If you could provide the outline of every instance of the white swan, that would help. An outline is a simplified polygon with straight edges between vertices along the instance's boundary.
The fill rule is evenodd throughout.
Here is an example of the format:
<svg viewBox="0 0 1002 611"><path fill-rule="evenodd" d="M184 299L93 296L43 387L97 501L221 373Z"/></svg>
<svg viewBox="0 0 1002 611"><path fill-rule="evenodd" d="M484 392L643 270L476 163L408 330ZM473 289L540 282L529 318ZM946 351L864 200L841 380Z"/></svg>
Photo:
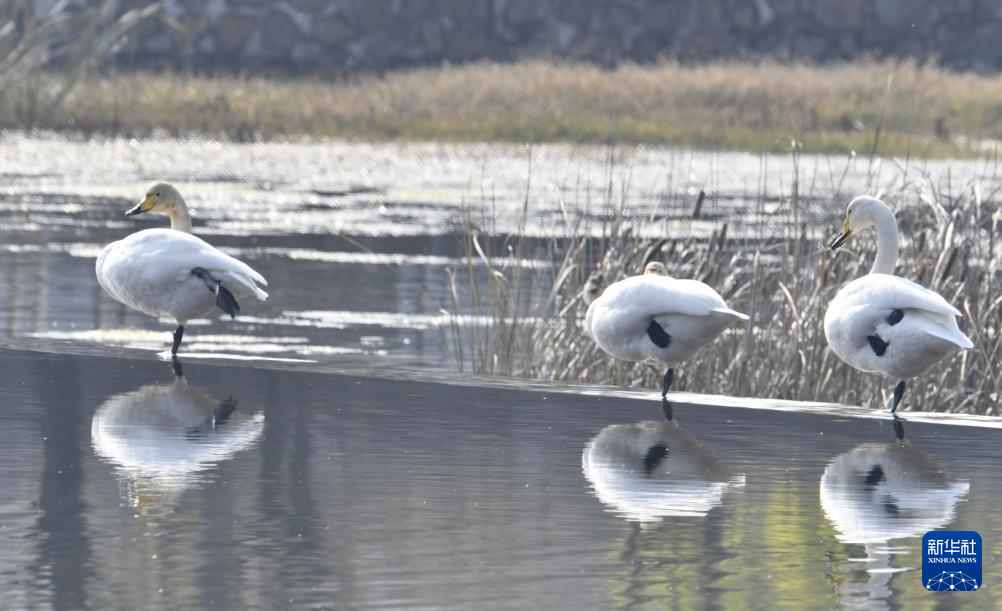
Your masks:
<svg viewBox="0 0 1002 611"><path fill-rule="evenodd" d="M725 493L744 484L744 476L730 477L712 454L672 421L662 422L647 421L634 424L611 425L603 429L587 443L582 455L582 469L596 496L606 505L627 519L640 522L654 522L670 516L704 516L712 509L722 503Z"/></svg>
<svg viewBox="0 0 1002 611"><path fill-rule="evenodd" d="M262 435L264 428L264 414L241 411L233 397L220 401L214 400L200 388L189 386L183 378L179 378L171 385L150 384L131 392L110 397L94 413L91 429L92 444L96 454L116 466L123 480L130 503L145 510L164 505L194 483L198 482L203 474L240 451L251 447Z"/></svg>
<svg viewBox="0 0 1002 611"><path fill-rule="evenodd" d="M902 440L895 443L868 443L860 445L833 459L828 465L820 481L820 498L823 511L836 528L839 540L845 543L860 544L884 543L892 539L912 537L947 526L956 515L955 506L969 491L969 482L955 480L922 452Z"/></svg>
<svg viewBox="0 0 1002 611"><path fill-rule="evenodd" d="M143 201L125 214L129 216L147 212L165 213L170 217L172 227L142 230L105 247L96 262L96 274L99 284L115 300L152 316L174 318L178 325L174 333L171 353L176 356L187 320L205 315L216 306L233 317L240 311L235 296L255 296L263 302L269 295L257 285L268 286L264 277L244 263L223 253L199 238L191 235L192 225L187 207L179 192L169 184L161 182L151 187Z"/></svg>
<svg viewBox="0 0 1002 611"><path fill-rule="evenodd" d="M824 330L829 345L839 358L859 370L877 373L900 380L895 388L891 413L895 411L905 391L905 379L921 375L937 362L960 349L972 349L973 343L958 329L957 318L962 314L940 295L909 280L893 275L898 253L898 231L893 212L884 202L870 196L858 196L848 204L842 233L831 242L830 249L835 251L853 234L872 226L877 231L877 254L869 274L852 281L842 288L829 305L824 320Z"/></svg>
<svg viewBox="0 0 1002 611"><path fill-rule="evenodd" d="M895 443L865 443L835 458L826 467L820 482L820 503L825 515L835 528L837 539L844 544L863 545L865 553L866 582L857 581L858 571L844 571L845 578L838 586L839 594L849 601L856 602L865 597L867 602L886 601L893 594L889 583L896 572L909 569L892 566L892 556L899 554L902 547L889 544L892 540L920 537L926 532L946 528L955 518L957 505L966 499L970 487L968 482L955 480L938 464L902 439Z"/></svg>
<svg viewBox="0 0 1002 611"><path fill-rule="evenodd" d="M603 291L590 279L584 298L590 302L585 319L586 329L598 346L613 357L629 361L653 360L667 365L668 369L662 381L662 397L668 393L673 377L673 367L719 336L727 327L737 322L748 320L748 316L730 309L720 295L706 284L695 280L682 280L669 277L665 266L657 261L646 265L643 275L630 277L612 284Z"/></svg>

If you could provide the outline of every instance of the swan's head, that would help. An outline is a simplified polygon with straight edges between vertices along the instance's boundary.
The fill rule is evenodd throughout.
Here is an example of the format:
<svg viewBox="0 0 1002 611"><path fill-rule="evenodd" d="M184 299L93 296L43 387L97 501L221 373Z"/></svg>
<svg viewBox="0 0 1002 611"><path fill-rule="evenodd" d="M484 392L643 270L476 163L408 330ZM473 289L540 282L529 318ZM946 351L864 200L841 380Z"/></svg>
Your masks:
<svg viewBox="0 0 1002 611"><path fill-rule="evenodd" d="M151 187L147 192L144 199L136 206L126 212L126 216L131 216L149 212L153 212L171 215L180 207L184 205L184 201L178 190L170 184L165 182L158 182Z"/></svg>
<svg viewBox="0 0 1002 611"><path fill-rule="evenodd" d="M651 275L668 276L668 274L665 264L655 261L647 263L644 269L644 275Z"/></svg>
<svg viewBox="0 0 1002 611"><path fill-rule="evenodd" d="M853 234L876 224L878 219L889 214L893 217L893 213L883 201L871 196L858 196L851 201L847 207L842 231L830 244L830 249L835 250L844 244Z"/></svg>
<svg viewBox="0 0 1002 611"><path fill-rule="evenodd" d="M594 301L600 297L606 288L606 283L604 275L600 272L595 271L591 274L587 280L581 295L586 305L590 305Z"/></svg>

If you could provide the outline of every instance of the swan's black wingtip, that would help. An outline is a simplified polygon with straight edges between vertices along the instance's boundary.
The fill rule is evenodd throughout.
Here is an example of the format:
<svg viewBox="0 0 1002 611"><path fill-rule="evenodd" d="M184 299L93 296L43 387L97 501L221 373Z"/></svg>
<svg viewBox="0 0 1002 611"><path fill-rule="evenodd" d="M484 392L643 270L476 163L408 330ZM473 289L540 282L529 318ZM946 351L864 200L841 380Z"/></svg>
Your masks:
<svg viewBox="0 0 1002 611"><path fill-rule="evenodd" d="M220 284L217 287L215 304L224 312L234 318L239 313L240 309L239 305L234 296L230 291Z"/></svg>

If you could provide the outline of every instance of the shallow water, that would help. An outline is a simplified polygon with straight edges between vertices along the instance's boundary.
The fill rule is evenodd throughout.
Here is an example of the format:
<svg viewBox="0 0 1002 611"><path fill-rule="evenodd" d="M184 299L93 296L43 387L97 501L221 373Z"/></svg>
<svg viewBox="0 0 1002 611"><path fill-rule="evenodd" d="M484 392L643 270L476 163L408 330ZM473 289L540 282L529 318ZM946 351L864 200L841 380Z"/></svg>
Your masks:
<svg viewBox="0 0 1002 611"><path fill-rule="evenodd" d="M610 165L603 149L549 146L530 149L508 146L317 144L226 145L201 141L75 141L6 135L0 141L0 445L0 608L492 608L774 608L999 606L990 586L1000 578L998 420L908 414L901 439L890 421L846 408L728 400L726 408L681 393L668 421L658 401L626 391L483 380L449 375L447 266L466 274L459 260L461 227L471 221L498 234L518 228L525 203L525 234L545 238L565 219L583 219L582 231L600 230L609 190L629 189L630 215L655 218L650 235L708 234L726 220L738 234L781 236L790 229L784 198L790 187L789 158L631 149ZM92 263L103 244L165 221L121 216L158 177L178 183L195 211L197 232L268 276L272 297L265 303L244 303L240 319L192 322L184 340L184 381L151 355L168 347L171 321L155 321L110 300L95 282ZM899 187L900 169L805 157L801 175L802 219L819 239L835 224L843 193ZM985 591L933 600L920 583L921 536L932 529L977 530L985 540ZM998 183L991 169L972 163L914 165L909 171L934 183L980 177L987 190ZM698 190L710 192L702 221L688 219ZM483 325L460 293L461 324ZM549 265L543 252L527 265Z"/></svg>
<svg viewBox="0 0 1002 611"><path fill-rule="evenodd" d="M496 236L517 229L530 236L564 235L563 227L582 219L577 232L601 233L603 220L626 200L625 214L641 220L636 230L658 237L684 234L707 235L729 222L729 236L784 237L795 219L819 242L833 230L848 196L865 191L957 187L977 176L985 194L999 186L998 168L978 162L881 162L873 168L864 160L804 156L797 171L800 209L794 220L788 202L794 176L790 157L688 152L646 147L609 150L600 147L345 143L229 144L200 140L78 140L0 133L0 271L0 338L38 338L167 350L173 321L157 321L110 300L97 285L92 264L103 246L137 230L166 224L165 217L123 217L155 179L175 181L193 209L196 233L249 263L271 281L268 302L245 302L238 321L203 320L190 323L183 349L189 353L330 362L350 357L388 366L454 368L446 336L451 319L442 308L462 316L461 324L480 325L464 293L467 274L485 275L482 265L469 271L461 258L461 236L469 222ZM460 304L452 306L445 268L456 270ZM699 190L709 193L699 221L690 217ZM530 253L528 264L546 268L552 256Z"/></svg>
<svg viewBox="0 0 1002 611"><path fill-rule="evenodd" d="M1002 578L1000 497L1002 475L996 467L999 430L904 421L902 441L888 420L675 403L668 422L658 401L573 394L560 389L528 391L380 377L185 363L187 382L176 382L167 364L146 358L122 359L0 349L0 490L0 582L5 608L567 608L776 608L997 606L1002 600L993 584ZM931 595L920 584L921 536L930 529L977 530L984 539L985 590L971 594Z"/></svg>

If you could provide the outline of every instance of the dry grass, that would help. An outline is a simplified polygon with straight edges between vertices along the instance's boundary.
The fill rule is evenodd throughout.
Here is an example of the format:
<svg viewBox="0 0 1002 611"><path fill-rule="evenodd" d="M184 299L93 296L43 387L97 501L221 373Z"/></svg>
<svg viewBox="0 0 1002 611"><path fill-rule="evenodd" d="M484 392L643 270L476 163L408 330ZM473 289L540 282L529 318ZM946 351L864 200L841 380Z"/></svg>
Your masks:
<svg viewBox="0 0 1002 611"><path fill-rule="evenodd" d="M82 81L59 109L33 120L36 128L134 136L163 131L174 136L196 132L235 140L311 137L342 137L372 139L408 139L665 143L711 149L786 151L792 139L803 143L807 152L870 152L879 131L879 150L885 154L941 157L977 154L985 139L1002 139L1002 76L963 74L918 64L867 61L822 67L800 64L730 62L698 66L675 64L625 65L610 71L594 66L531 61L512 65L485 63L424 69L330 82L315 80L273 80L245 77L187 77L174 74L113 74ZM21 128L33 105L23 87L11 86L0 93L0 128ZM55 77L43 75L35 79L36 89Z"/></svg>
<svg viewBox="0 0 1002 611"><path fill-rule="evenodd" d="M56 3L40 12L41 5L29 10L30 0L7 0L0 8L0 114L6 113L7 125L27 130L43 126L60 116L63 104L79 83L93 73L112 51L115 45L141 22L160 10L160 2L150 2L143 7L127 10L115 18L109 19L118 4L113 0L103 0L75 10L64 0ZM40 75L39 70L59 65L60 72Z"/></svg>
<svg viewBox="0 0 1002 611"><path fill-rule="evenodd" d="M673 389L707 393L883 406L894 382L859 372L841 362L828 348L821 323L828 304L842 284L867 272L872 261L874 238L863 233L850 243L851 250L836 257L818 249L819 238L802 235L796 191L786 201L786 218L778 219L786 230L762 229L759 237L733 239L723 223L711 238L674 237L655 241L635 237L635 228L668 221L629 217L628 198L607 201L603 217L609 219L601 239L577 237L586 234L579 223L566 225L566 235L550 244L557 264L551 272L527 272L515 265L488 265L488 274L471 296L479 314L491 317L495 324L473 336L454 328L454 345L461 347L476 372L572 382L587 382L657 388L663 371L648 365L618 362L600 351L582 327L586 307L580 294L590 274L598 272L610 282L640 272L647 260L661 259L675 277L699 279L716 288L732 307L752 316L746 328L729 332L681 366ZM911 178L883 196L896 210L904 244L896 273L938 291L965 314L960 326L973 340L976 348L946 360L923 376L910 381L903 408L999 415L1002 388L1002 212L993 197L983 198L976 183L949 194ZM697 204L690 199L665 201L664 217L692 214ZM474 245L467 252L468 260L484 258ZM829 210L842 209L844 201L825 203ZM508 252L514 263L520 255L517 248ZM467 240L487 241L473 232ZM506 243L518 243L517 237L508 237ZM533 273L531 279L515 275Z"/></svg>

